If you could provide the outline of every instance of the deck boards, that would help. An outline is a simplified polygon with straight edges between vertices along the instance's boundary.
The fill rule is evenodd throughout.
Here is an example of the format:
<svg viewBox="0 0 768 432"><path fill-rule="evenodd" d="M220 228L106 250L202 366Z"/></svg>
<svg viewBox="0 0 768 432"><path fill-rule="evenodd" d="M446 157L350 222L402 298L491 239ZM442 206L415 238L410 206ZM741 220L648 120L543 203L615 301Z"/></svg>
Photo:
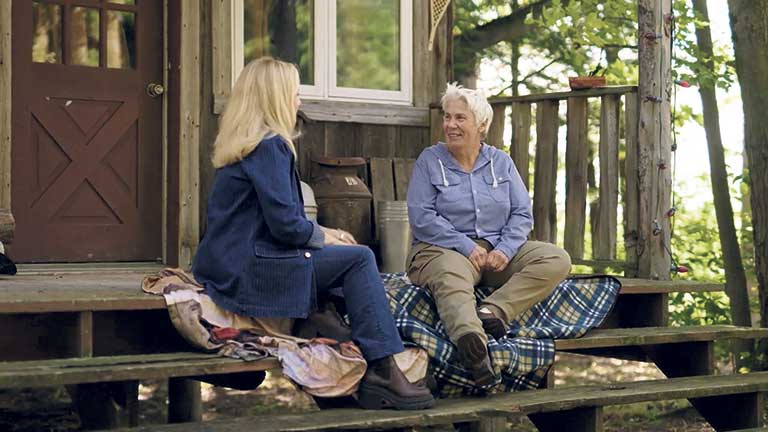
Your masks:
<svg viewBox="0 0 768 432"><path fill-rule="evenodd" d="M40 274L20 274L16 276L0 277L0 313L30 313L120 310L134 310L163 309L165 305L163 298L141 292L140 287L141 279L147 272L133 271L101 272ZM619 278L622 282L622 294L651 294L673 292L700 292L723 291L723 284L682 280L664 281Z"/></svg>
<svg viewBox="0 0 768 432"><path fill-rule="evenodd" d="M594 329L581 338L575 339L564 339L556 340L556 350L572 350L596 348L651 345L673 343L710 341L728 339L754 339L768 337L768 329L739 327L728 325L713 325L709 326L659 327L624 328L610 329Z"/></svg>

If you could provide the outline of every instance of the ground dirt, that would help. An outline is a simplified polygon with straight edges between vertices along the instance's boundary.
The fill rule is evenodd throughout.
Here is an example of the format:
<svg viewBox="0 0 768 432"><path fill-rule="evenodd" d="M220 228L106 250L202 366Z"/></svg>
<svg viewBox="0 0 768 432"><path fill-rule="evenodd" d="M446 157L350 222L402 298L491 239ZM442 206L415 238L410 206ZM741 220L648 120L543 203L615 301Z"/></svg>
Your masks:
<svg viewBox="0 0 768 432"><path fill-rule="evenodd" d="M311 398L299 391L284 377L270 374L264 384L254 391L237 391L203 384L204 420L274 413L305 412L317 409ZM0 391L0 431L17 432L70 432L79 430L79 419L70 404L70 400L64 388L14 391ZM605 431L636 431L655 432L659 431L690 432L709 431L713 430L685 400L677 400L605 408ZM558 354L556 378L556 386L564 386L664 378L652 364L565 354ZM159 381L142 382L140 389L140 425L163 424L166 414L167 387ZM535 431L534 427L526 418L510 421L510 431ZM450 427L423 428L420 432L431 432L454 431Z"/></svg>

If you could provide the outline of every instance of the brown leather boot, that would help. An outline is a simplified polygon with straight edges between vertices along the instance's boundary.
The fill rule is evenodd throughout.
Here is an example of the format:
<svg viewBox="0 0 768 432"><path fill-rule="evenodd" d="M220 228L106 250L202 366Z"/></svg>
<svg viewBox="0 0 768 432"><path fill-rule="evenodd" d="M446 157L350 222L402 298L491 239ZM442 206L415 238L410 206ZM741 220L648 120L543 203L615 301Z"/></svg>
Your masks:
<svg viewBox="0 0 768 432"><path fill-rule="evenodd" d="M494 339L498 340L504 337L507 333L507 329L502 319L498 318L491 312L487 312L481 309L477 313L480 320L482 324L484 331L494 337Z"/></svg>
<svg viewBox="0 0 768 432"><path fill-rule="evenodd" d="M460 337L457 342L458 353L460 360L465 367L472 375L477 386L482 387L488 386L496 382L496 376L493 368L491 364L489 354L486 345L478 333L469 333Z"/></svg>
<svg viewBox="0 0 768 432"><path fill-rule="evenodd" d="M384 358L369 362L367 370L359 386L358 393L358 403L365 409L383 409L388 408L400 410L413 410L433 407L435 402L433 396L425 386L410 383L397 365L393 357L389 356Z"/></svg>

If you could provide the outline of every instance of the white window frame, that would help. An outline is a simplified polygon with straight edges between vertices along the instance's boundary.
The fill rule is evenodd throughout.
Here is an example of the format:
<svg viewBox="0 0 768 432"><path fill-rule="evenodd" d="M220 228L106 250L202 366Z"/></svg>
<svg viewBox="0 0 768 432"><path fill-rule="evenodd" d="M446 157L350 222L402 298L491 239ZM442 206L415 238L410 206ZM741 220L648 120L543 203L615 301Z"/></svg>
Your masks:
<svg viewBox="0 0 768 432"><path fill-rule="evenodd" d="M314 68L315 74L314 85L300 85L300 97L308 99L384 103L408 105L412 104L413 64L412 44L413 38L413 0L400 0L400 91L395 91L342 87L337 86L336 77L336 0L314 0L314 40ZM244 26L244 0L232 0L232 84L243 68Z"/></svg>

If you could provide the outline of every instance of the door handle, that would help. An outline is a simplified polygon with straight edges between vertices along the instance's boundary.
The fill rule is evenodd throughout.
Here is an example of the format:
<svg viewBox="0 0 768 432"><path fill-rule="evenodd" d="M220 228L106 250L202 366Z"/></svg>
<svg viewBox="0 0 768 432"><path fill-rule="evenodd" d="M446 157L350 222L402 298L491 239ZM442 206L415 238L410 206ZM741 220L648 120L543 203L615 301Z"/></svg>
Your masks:
<svg viewBox="0 0 768 432"><path fill-rule="evenodd" d="M165 93L165 89L163 85L158 83L149 83L146 88L146 91L149 96L154 98L162 95Z"/></svg>

